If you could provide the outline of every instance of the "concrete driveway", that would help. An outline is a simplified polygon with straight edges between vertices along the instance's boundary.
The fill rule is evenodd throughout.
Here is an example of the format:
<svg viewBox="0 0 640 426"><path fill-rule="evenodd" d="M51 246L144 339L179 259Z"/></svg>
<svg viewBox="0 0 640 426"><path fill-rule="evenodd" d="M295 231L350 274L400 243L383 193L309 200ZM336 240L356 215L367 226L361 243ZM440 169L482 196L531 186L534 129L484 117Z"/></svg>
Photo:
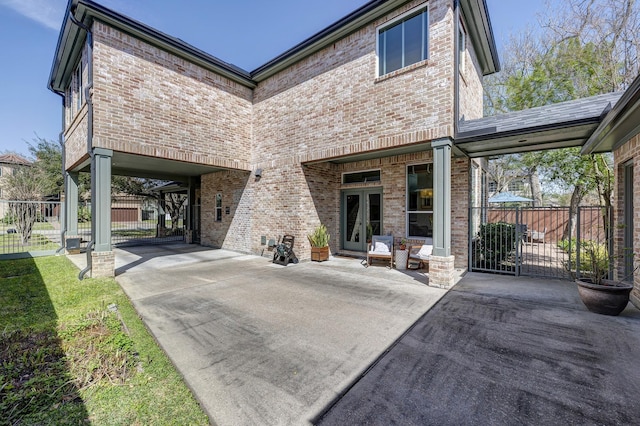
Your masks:
<svg viewBox="0 0 640 426"><path fill-rule="evenodd" d="M179 370L215 424L226 425L267 424L306 424L319 415L413 324L445 294L444 290L428 287L424 274L418 272L390 270L382 266L363 267L357 260L336 258L324 263L309 262L285 266L272 264L267 258L185 245L168 245L159 247L136 247L116 250L116 269L117 279L147 325Z"/></svg>

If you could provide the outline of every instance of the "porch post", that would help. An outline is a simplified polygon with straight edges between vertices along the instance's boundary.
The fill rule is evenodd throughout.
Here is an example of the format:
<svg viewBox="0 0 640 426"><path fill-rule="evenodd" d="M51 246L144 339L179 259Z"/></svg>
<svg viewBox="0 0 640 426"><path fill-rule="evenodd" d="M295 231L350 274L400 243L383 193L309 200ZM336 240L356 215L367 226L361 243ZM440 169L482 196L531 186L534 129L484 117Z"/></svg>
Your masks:
<svg viewBox="0 0 640 426"><path fill-rule="evenodd" d="M449 137L432 141L433 155L434 208L433 213L434 218L433 237L433 253L429 262L429 285L444 288L450 288L454 283L454 263L455 257L451 255L451 157L452 141Z"/></svg>
<svg viewBox="0 0 640 426"><path fill-rule="evenodd" d="M111 244L111 162L113 153L111 150L100 148L94 148L91 165L91 172L92 176L91 183L92 200L91 204L92 216L92 238L95 244L94 250L91 254L92 258L92 277L97 277L114 276L115 260Z"/></svg>

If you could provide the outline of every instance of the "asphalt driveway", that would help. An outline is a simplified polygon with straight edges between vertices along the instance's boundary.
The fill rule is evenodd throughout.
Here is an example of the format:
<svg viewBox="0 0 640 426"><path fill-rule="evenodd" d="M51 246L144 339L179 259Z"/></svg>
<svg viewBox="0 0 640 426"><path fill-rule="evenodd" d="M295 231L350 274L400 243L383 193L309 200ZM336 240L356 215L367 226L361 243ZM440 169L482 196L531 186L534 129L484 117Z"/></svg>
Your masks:
<svg viewBox="0 0 640 426"><path fill-rule="evenodd" d="M269 259L222 250L212 250L190 245L169 245L160 247L137 247L116 250L116 267L117 279L147 325L179 370L215 424L226 425L263 424L306 424L317 417L416 321L445 294L444 290L428 287L424 273L390 270L382 266L365 268L355 259L335 259L322 263L308 262L286 266L272 264Z"/></svg>
<svg viewBox="0 0 640 426"><path fill-rule="evenodd" d="M575 285L568 281L530 279L481 274L468 274L432 309L342 397L316 423L323 425L588 425L631 425L640 423L640 312L630 304L618 318L589 313L579 300Z"/></svg>

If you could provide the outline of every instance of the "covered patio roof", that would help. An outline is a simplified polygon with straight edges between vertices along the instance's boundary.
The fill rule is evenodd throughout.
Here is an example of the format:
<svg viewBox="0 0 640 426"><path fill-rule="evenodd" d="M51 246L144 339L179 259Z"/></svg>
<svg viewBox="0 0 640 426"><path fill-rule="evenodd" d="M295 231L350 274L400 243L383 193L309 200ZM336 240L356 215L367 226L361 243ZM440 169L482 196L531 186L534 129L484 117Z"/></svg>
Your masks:
<svg viewBox="0 0 640 426"><path fill-rule="evenodd" d="M189 163L180 161L119 152L113 151L111 175L130 176L162 180L186 182L189 177L194 177L227 169L210 165ZM76 171L90 173L90 159L86 157L86 160L71 170Z"/></svg>
<svg viewBox="0 0 640 426"><path fill-rule="evenodd" d="M622 96L622 92L616 92L509 113L460 122L454 146L470 157L481 157L550 149L583 146L599 126L606 115Z"/></svg>

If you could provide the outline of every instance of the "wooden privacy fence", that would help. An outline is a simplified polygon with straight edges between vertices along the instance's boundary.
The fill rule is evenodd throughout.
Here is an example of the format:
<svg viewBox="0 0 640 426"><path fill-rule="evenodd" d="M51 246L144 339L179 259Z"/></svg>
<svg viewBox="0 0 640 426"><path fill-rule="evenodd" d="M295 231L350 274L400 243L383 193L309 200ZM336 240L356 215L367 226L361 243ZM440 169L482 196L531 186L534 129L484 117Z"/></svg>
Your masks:
<svg viewBox="0 0 640 426"><path fill-rule="evenodd" d="M518 223L524 225L527 231L545 232L545 240L548 242L556 242L561 241L569 224L570 216L570 209L566 207L524 207L520 208L487 208L486 222L491 223L501 222L512 223ZM602 214L603 212L603 207L593 206L587 207L580 207L581 221L581 238L584 240L601 240L605 239ZM518 210L519 220L516 220Z"/></svg>

